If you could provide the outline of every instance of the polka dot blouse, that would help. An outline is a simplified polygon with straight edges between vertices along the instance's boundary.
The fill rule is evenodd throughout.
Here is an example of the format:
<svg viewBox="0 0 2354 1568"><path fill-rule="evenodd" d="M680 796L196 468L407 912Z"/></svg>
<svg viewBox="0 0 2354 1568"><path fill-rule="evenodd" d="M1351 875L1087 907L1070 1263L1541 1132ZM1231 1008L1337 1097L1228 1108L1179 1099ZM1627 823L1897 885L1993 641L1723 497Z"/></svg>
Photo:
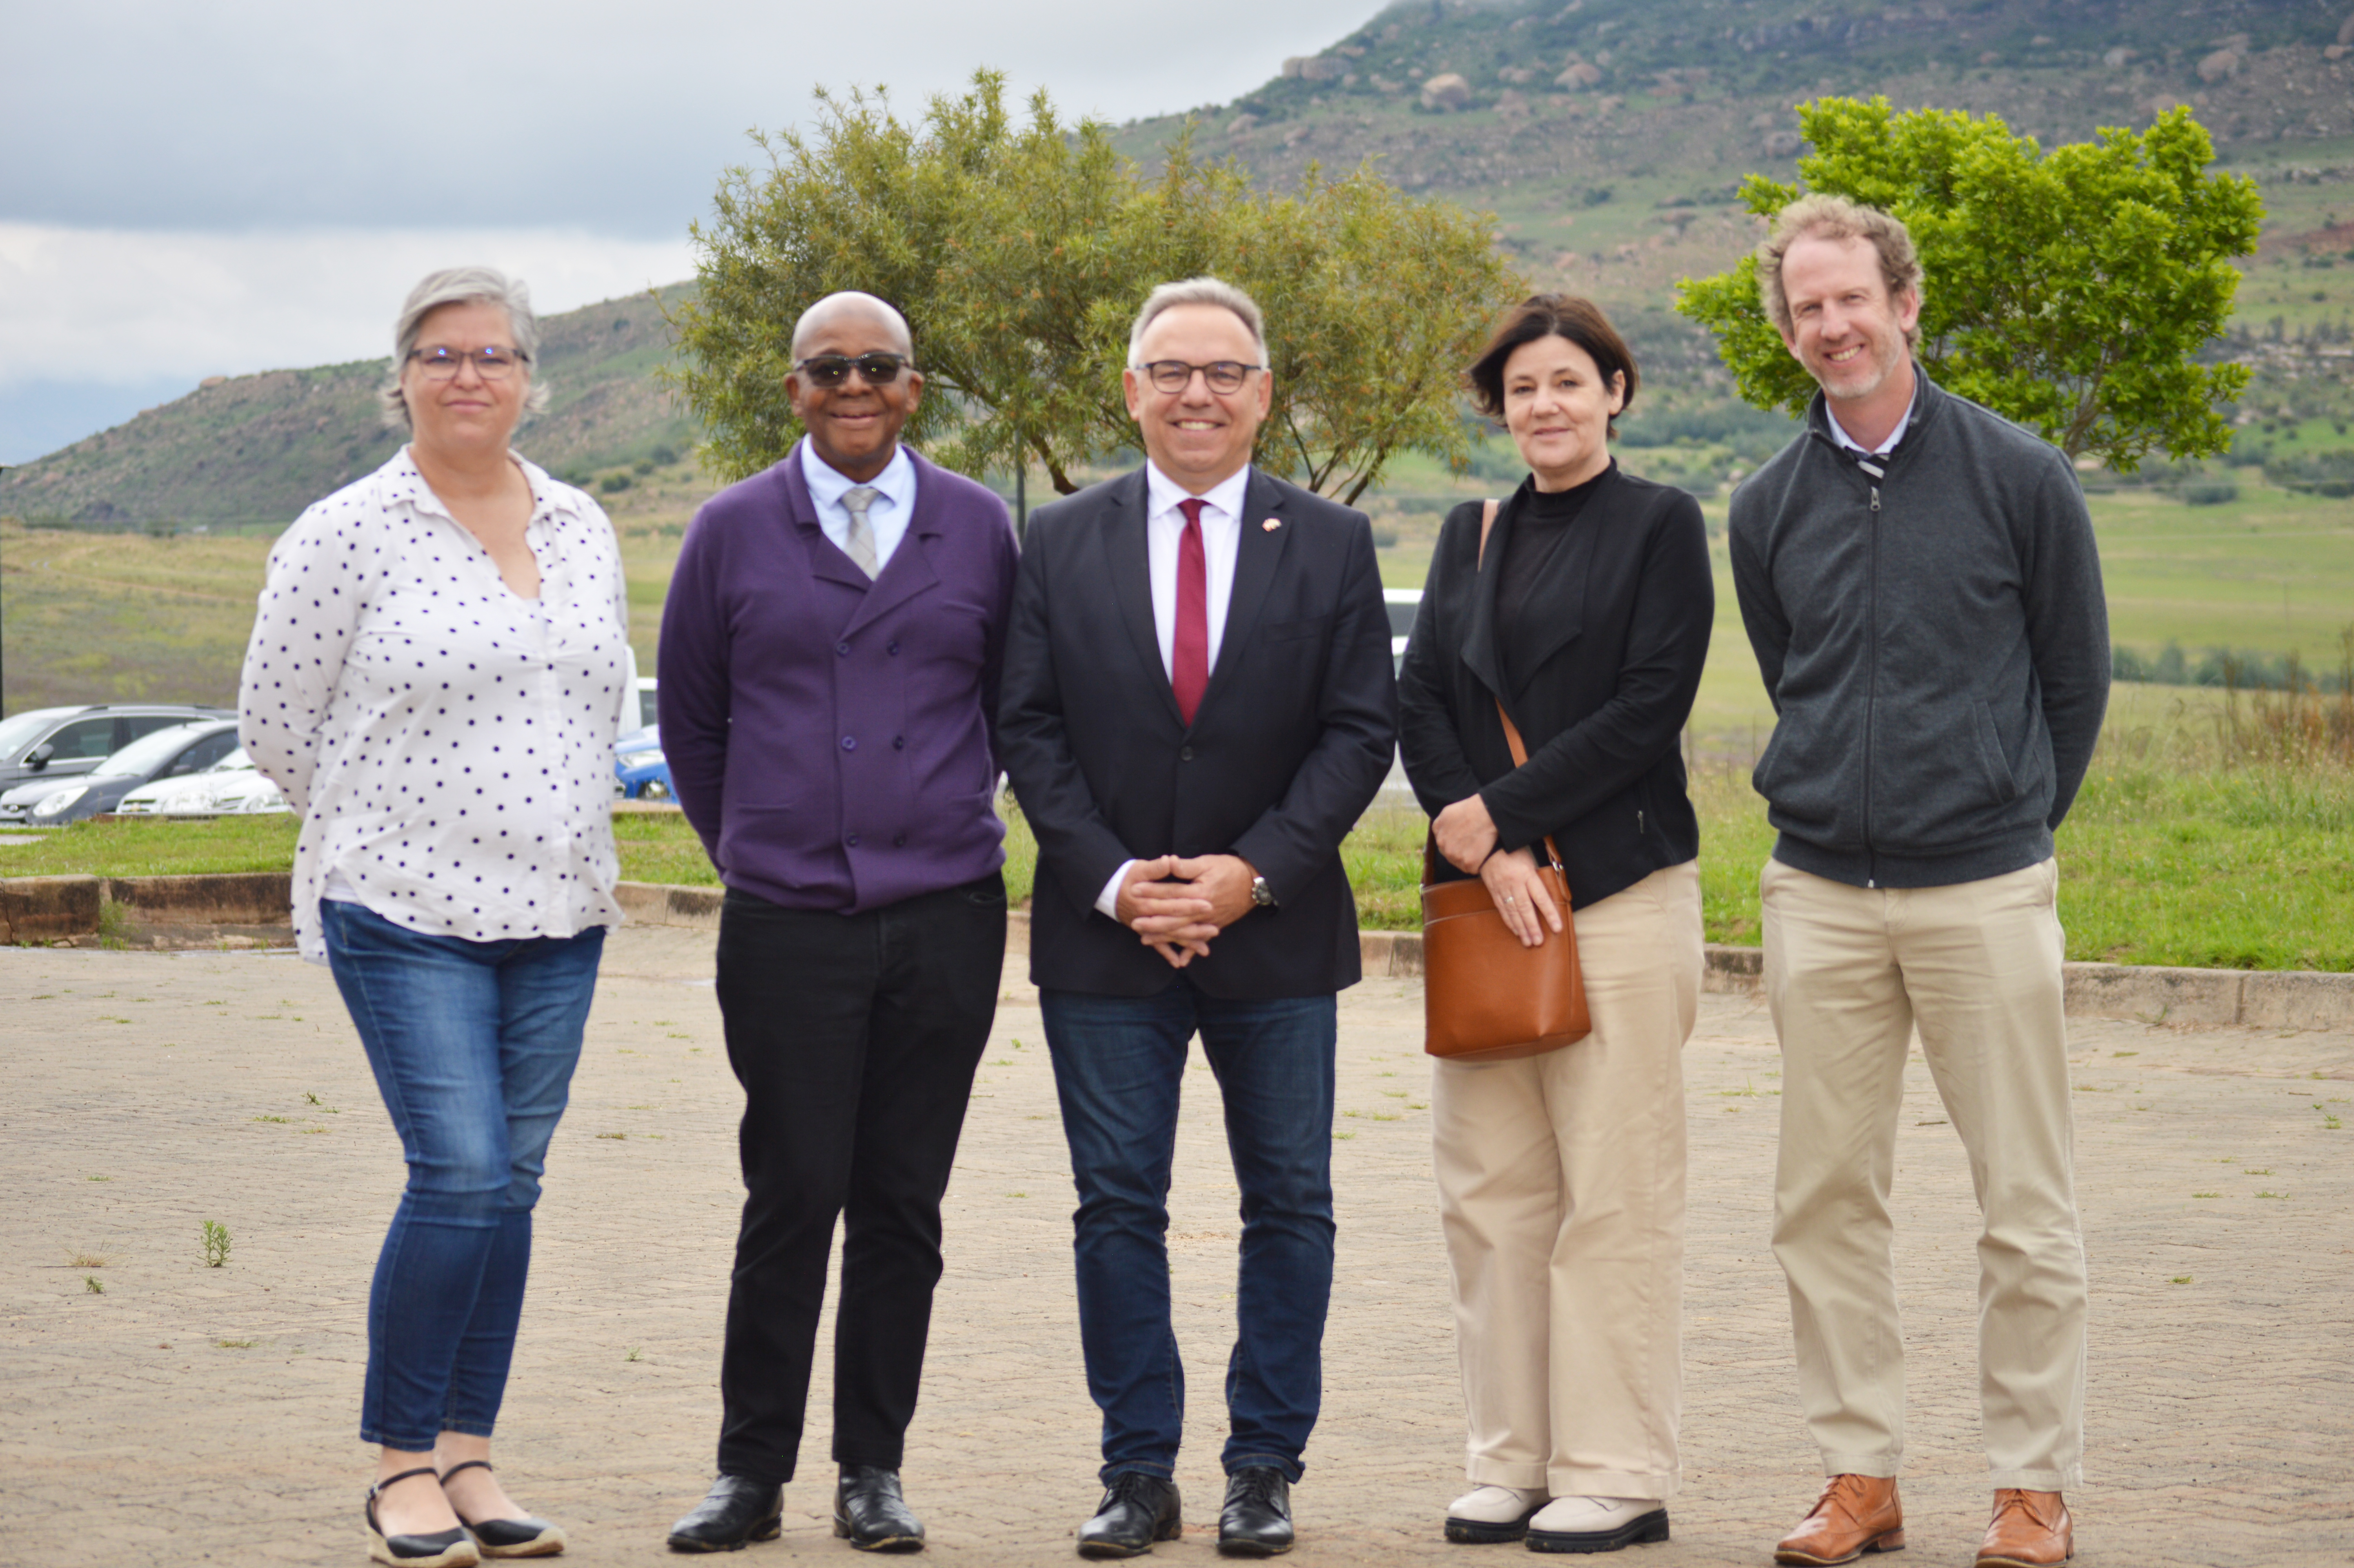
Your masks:
<svg viewBox="0 0 2354 1568"><path fill-rule="evenodd" d="M408 929L481 941L574 933L622 919L610 895L619 873L610 823L616 730L636 694L629 689L624 584L613 527L591 498L517 458L535 500L525 537L543 578L536 601L512 593L484 546L431 493L405 448L381 469L310 507L273 547L240 682L240 736L249 755L303 816L293 874L293 913L302 956L324 962L319 899L347 898Z"/></svg>

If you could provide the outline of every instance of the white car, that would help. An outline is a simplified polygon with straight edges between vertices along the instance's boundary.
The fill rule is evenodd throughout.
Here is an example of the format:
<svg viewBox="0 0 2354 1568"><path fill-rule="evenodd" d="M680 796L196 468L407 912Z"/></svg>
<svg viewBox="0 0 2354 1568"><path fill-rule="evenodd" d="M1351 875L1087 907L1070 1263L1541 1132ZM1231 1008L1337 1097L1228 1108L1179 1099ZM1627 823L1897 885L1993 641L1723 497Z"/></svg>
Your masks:
<svg viewBox="0 0 2354 1568"><path fill-rule="evenodd" d="M1403 659L1422 599L1422 589L1384 589L1384 593L1390 629L1394 669L1402 668Z"/></svg>
<svg viewBox="0 0 2354 1568"><path fill-rule="evenodd" d="M256 768L240 747L212 767L195 774L157 781L127 793L114 810L120 815L176 815L210 814L210 809L202 802L225 781L224 775L253 774Z"/></svg>
<svg viewBox="0 0 2354 1568"><path fill-rule="evenodd" d="M125 796L115 810L122 815L196 816L281 812L291 810L275 783L260 774L241 748L203 772L144 787Z"/></svg>

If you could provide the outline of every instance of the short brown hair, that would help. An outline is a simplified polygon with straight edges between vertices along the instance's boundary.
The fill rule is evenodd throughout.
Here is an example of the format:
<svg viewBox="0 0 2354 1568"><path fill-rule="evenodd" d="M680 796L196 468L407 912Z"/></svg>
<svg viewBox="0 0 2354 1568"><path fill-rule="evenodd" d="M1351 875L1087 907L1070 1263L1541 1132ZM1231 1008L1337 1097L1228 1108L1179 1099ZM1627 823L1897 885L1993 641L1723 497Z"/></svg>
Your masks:
<svg viewBox="0 0 2354 1568"><path fill-rule="evenodd" d="M1870 241L1877 251L1883 280L1892 302L1908 291L1920 295L1924 273L1907 228L1901 220L1885 212L1831 194L1813 193L1790 203L1777 213L1770 234L1755 253L1760 300L1776 327L1786 335L1792 332L1792 318L1782 280L1782 264L1788 249L1803 238ZM1917 342L1917 326L1905 334L1908 345Z"/></svg>
<svg viewBox="0 0 2354 1568"><path fill-rule="evenodd" d="M1624 376L1621 413L1633 402L1639 376L1633 355L1598 305L1585 298L1559 293L1543 293L1532 296L1506 311L1498 322L1486 346L1466 372L1475 407L1486 417L1500 420L1504 410L1503 377L1507 362L1518 348L1546 336L1559 336L1581 347L1595 362L1606 387L1617 376ZM1615 415L1609 431L1615 436Z"/></svg>

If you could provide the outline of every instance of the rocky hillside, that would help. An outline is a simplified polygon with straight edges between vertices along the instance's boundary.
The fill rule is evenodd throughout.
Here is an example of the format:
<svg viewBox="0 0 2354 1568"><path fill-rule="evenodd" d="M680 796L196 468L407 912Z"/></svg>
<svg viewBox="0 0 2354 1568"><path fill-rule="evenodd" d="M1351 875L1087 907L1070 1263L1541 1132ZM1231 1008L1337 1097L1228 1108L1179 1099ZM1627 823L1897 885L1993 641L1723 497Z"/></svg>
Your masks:
<svg viewBox="0 0 2354 1568"><path fill-rule="evenodd" d="M0 477L0 514L85 524L281 525L322 495L383 462L406 438L383 424L376 396L387 378L385 361L374 361L208 380L190 395ZM551 408L526 423L516 444L535 461L581 481L652 457L666 464L693 447L696 426L652 375L671 355L669 331L652 298L641 294L543 319L539 379L551 390Z"/></svg>
<svg viewBox="0 0 2354 1568"><path fill-rule="evenodd" d="M1734 198L1750 171L1788 175L1801 149L1792 104L1820 94L1885 95L1896 104L1993 112L2049 145L2116 124L2137 129L2177 102L2194 105L2227 164L2263 179L2270 219L2240 299L2241 354L2258 334L2292 358L2346 342L2354 291L2336 285L2335 270L2354 266L2354 0L1405 0L1318 55L1285 61L1263 87L1232 102L1120 127L1119 143L1149 167L1172 138L1190 130L1198 154L1234 160L1267 183L1295 182L1312 161L1340 170L1367 160L1405 189L1494 212L1497 238L1534 281L1600 298L1635 342L1648 382L1638 424L1692 404L1725 407L1730 389L1707 339L1669 310L1678 279L1720 271L1755 240L1755 222ZM282 524L310 501L380 461L397 444L374 410L380 363L227 379L0 478L0 514L101 526L136 523ZM650 375L670 351L659 313L642 296L549 318L544 375L556 406L522 433L523 450L561 472L620 484L692 447L693 423ZM2262 371L2255 397L2274 424L2338 418L2348 379L2341 354L2317 374ZM2292 383L2331 387L2320 402Z"/></svg>

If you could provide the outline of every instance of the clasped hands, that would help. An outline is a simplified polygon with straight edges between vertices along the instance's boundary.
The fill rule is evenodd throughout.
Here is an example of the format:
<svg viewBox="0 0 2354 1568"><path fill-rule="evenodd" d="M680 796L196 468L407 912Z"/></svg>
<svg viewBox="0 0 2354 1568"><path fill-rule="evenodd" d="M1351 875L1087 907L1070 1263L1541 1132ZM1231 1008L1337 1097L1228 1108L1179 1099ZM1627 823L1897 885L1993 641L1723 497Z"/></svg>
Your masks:
<svg viewBox="0 0 2354 1568"><path fill-rule="evenodd" d="M1173 967L1182 969L1194 958L1208 955L1210 939L1252 910L1251 887L1258 873L1248 862L1229 853L1194 857L1164 856L1134 862L1128 869L1116 900L1117 918Z"/></svg>
<svg viewBox="0 0 2354 1568"><path fill-rule="evenodd" d="M1498 830L1480 796L1475 793L1445 808L1434 821L1433 831L1438 852L1458 869L1479 875L1506 926L1528 948L1542 946L1547 926L1556 934L1563 929L1561 913L1540 876L1532 846L1498 853Z"/></svg>

